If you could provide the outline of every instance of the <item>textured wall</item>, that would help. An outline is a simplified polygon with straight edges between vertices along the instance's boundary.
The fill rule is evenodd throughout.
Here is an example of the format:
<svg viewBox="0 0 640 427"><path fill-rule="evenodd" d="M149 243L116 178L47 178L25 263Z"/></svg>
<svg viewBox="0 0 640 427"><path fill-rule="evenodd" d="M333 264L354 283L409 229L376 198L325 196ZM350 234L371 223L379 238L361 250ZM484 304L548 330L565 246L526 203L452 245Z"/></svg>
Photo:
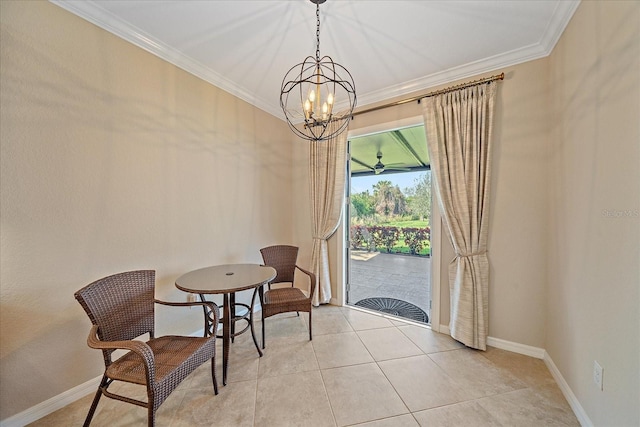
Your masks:
<svg viewBox="0 0 640 427"><path fill-rule="evenodd" d="M550 58L552 101L554 115L550 166L550 220L548 321L546 349L595 426L639 426L640 419L640 243L640 2L604 2L582 2ZM604 367L604 390L600 391L592 382L593 360Z"/></svg>
<svg viewBox="0 0 640 427"><path fill-rule="evenodd" d="M1 36L1 199L0 420L17 413L101 374L102 354L86 346L90 323L72 293L91 281L113 273L140 268L157 270L157 296L167 299L185 300L185 295L174 288L175 277L189 270L217 263L261 262L259 247L276 242L288 242L292 239L291 154L292 136L285 123L48 2L1 1ZM202 327L201 311L158 308L158 331L191 333Z"/></svg>

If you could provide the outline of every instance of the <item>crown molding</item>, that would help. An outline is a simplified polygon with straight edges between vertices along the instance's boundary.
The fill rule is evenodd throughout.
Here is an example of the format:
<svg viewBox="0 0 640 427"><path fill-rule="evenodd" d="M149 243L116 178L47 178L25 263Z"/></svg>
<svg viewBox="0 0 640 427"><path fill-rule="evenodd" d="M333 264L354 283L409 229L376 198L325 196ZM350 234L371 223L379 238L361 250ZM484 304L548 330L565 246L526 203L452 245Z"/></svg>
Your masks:
<svg viewBox="0 0 640 427"><path fill-rule="evenodd" d="M446 70L376 91L358 95L358 108L400 97L423 90L428 90L437 86L495 71L507 67L545 57L550 55L578 6L581 0L559 1L541 40L537 43L514 50Z"/></svg>
<svg viewBox="0 0 640 427"><path fill-rule="evenodd" d="M561 1L556 4L556 8L548 25L541 39L540 44L543 46L547 56L551 53L578 7L582 0L571 0L569 1Z"/></svg>
<svg viewBox="0 0 640 427"><path fill-rule="evenodd" d="M161 42L138 28L123 21L108 11L89 0L82 1L66 0L48 0L52 3L141 48L152 54L225 91L268 113L284 120L284 116L278 104L274 105L264 99L260 99L235 83L175 49Z"/></svg>
<svg viewBox="0 0 640 427"><path fill-rule="evenodd" d="M446 70L376 91L358 95L358 107L363 107L441 85L548 56L552 51L578 6L581 0L558 1L556 8L541 40L537 43L515 50ZM260 98L226 78L173 48L155 39L138 28L122 21L112 14L91 1L48 0L52 3L80 17L178 67L276 117L285 120L284 115L278 103Z"/></svg>

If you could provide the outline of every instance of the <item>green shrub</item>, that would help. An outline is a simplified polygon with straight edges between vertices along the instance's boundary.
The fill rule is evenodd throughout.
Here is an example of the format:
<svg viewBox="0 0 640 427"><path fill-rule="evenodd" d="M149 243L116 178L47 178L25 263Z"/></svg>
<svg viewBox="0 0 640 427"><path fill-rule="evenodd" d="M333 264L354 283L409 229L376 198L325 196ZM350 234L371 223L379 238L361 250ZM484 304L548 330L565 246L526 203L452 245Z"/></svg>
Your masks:
<svg viewBox="0 0 640 427"><path fill-rule="evenodd" d="M350 236L352 249L366 249L371 252L377 248L383 248L388 253L407 253L413 255L430 255L430 227L400 227L384 225L372 225L368 226L362 225L354 225L350 227Z"/></svg>
<svg viewBox="0 0 640 427"><path fill-rule="evenodd" d="M415 255L419 253L424 247L430 238L430 227L424 228L402 228L402 233L404 237L404 241L409 248L410 254Z"/></svg>

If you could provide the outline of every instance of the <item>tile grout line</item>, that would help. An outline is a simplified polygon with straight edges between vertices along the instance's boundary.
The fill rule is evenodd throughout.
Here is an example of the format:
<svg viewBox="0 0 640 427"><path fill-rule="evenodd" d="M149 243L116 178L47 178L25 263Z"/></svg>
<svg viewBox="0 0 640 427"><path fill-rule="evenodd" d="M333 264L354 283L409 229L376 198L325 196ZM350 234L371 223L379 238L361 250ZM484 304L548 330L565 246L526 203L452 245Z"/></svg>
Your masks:
<svg viewBox="0 0 640 427"><path fill-rule="evenodd" d="M378 360L375 359L375 358L360 336L357 331L354 330L358 339L369 354L379 370L392 388L394 392L402 402L409 414L415 419L412 414L412 413L407 404L391 381L390 380L380 365ZM397 326L392 324L392 327L399 330ZM377 329L390 329L388 328L374 328ZM398 331L404 336L405 336L402 331ZM367 422L375 421L376 420L371 420ZM420 349L421 353L423 351ZM391 418L390 416L386 418Z"/></svg>
<svg viewBox="0 0 640 427"><path fill-rule="evenodd" d="M331 413L333 420L335 426L338 426L337 421L331 400L329 397L326 385L324 376L317 357L315 346L312 339L311 344L314 356L322 384L323 388Z"/></svg>

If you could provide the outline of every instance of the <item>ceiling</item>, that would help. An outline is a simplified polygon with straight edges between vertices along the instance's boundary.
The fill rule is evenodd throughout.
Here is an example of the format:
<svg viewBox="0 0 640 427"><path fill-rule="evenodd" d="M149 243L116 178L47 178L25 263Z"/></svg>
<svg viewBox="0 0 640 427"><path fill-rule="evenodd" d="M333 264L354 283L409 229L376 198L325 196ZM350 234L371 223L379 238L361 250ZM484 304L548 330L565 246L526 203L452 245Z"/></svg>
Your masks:
<svg viewBox="0 0 640 427"><path fill-rule="evenodd" d="M499 74L501 68L546 56L551 52L578 5L580 0L443 1L429 0L329 0L320 5L320 52L347 68L354 78L358 108L428 89L436 86L494 71ZM315 5L308 0L163 0L49 0L55 4L156 55L273 115L284 120L280 104L280 90L283 78L289 69L310 55L315 57L316 29ZM423 126L418 126L350 139L351 169L353 175L398 173L398 169L425 170L430 168ZM379 159L385 166L384 171L375 167Z"/></svg>
<svg viewBox="0 0 640 427"><path fill-rule="evenodd" d="M320 53L331 57L350 71L355 83L359 107L473 76L548 55L551 51L577 7L579 0L446 1L360 0L329 0L320 5ZM55 4L131 42L277 117L284 119L279 103L282 80L288 70L309 55L315 56L316 17L314 4L307 0L193 0L161 1L139 0L49 0Z"/></svg>

